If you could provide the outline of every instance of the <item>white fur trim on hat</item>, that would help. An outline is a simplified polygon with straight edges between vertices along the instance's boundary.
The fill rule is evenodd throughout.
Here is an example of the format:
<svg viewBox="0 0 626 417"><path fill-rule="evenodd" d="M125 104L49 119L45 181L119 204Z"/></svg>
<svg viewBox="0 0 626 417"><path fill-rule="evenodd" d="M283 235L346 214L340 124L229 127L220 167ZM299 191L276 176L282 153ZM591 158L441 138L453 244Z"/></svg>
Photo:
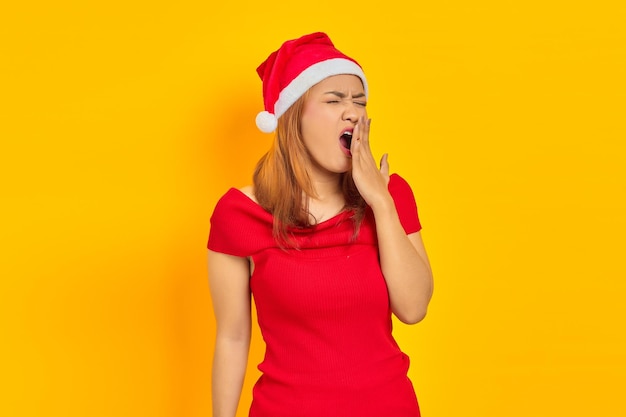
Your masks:
<svg viewBox="0 0 626 417"><path fill-rule="evenodd" d="M344 58L334 58L319 62L310 66L304 70L295 78L280 92L279 97L274 107L275 118L277 119L309 89L326 78L336 75L344 74L357 75L361 80L364 87L366 98L368 94L368 88L366 79L363 71L359 65L352 61Z"/></svg>

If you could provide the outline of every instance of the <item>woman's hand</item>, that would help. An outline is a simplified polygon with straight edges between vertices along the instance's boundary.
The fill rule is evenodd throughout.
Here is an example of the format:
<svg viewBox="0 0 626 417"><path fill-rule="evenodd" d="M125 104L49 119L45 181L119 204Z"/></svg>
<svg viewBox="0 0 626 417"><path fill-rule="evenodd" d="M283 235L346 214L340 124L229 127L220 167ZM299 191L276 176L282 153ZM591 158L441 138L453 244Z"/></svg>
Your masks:
<svg viewBox="0 0 626 417"><path fill-rule="evenodd" d="M402 226L392 198L388 190L389 170L386 154L384 155L378 168L371 151L369 141L370 122L362 117L355 127L351 144L352 162L352 173L356 186L368 205L372 208L375 218L381 269L387 285L392 312L403 322L412 324L421 321L425 316L432 293L433 286L430 266L419 231L407 236Z"/></svg>
<svg viewBox="0 0 626 417"><path fill-rule="evenodd" d="M373 208L378 204L387 203L392 200L387 187L389 182L389 167L387 159L387 154L384 154L380 162L380 168L377 166L370 147L369 138L370 125L371 119L361 117L355 127L350 151L352 156L352 174L355 184L361 195L369 206Z"/></svg>

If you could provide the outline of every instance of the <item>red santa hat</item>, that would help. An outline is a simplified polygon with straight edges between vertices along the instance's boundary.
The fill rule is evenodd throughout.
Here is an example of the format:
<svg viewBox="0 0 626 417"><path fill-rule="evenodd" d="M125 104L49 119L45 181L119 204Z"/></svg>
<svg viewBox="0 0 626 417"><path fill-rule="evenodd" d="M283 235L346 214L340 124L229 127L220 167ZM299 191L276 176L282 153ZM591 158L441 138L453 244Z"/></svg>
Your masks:
<svg viewBox="0 0 626 417"><path fill-rule="evenodd" d="M257 68L257 72L262 80L263 84L264 110L256 116L256 125L262 132L271 133L277 128L277 119L311 87L328 77L341 74L350 74L358 76L361 80L367 97L368 89L364 72L358 63L335 48L329 37L324 33L318 32L293 40L286 41L278 50L274 52Z"/></svg>

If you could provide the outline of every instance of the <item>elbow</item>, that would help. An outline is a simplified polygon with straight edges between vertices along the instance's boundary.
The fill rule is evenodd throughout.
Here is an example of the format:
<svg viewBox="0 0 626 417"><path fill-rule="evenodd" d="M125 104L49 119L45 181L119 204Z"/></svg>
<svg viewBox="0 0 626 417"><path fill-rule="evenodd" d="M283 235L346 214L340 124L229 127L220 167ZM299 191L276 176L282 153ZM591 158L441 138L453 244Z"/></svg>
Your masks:
<svg viewBox="0 0 626 417"><path fill-rule="evenodd" d="M394 311L394 315L403 323L410 325L414 325L422 321L426 316L427 312L427 308L417 308L412 311Z"/></svg>
<svg viewBox="0 0 626 417"><path fill-rule="evenodd" d="M424 292L426 294L415 297L405 298L390 298L391 304L391 309L394 315L403 323L411 325L419 323L426 317L428 308L432 295L432 283L430 289Z"/></svg>

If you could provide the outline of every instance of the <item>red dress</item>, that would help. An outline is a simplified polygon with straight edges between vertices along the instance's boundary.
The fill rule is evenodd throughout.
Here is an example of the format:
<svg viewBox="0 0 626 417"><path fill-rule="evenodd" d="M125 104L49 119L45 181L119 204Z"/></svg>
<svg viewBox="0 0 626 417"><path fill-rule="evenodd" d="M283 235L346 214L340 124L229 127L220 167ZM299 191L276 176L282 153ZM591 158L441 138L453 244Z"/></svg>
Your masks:
<svg viewBox="0 0 626 417"><path fill-rule="evenodd" d="M254 388L249 417L419 417L420 412L411 381L407 377L409 359L399 348L392 335L391 313L386 284L380 268L374 217L369 207L355 241L351 239L354 231L349 212L343 212L311 228L293 230L300 248L284 251L278 247L272 235L272 216L240 191L232 188L220 199L212 216L208 248L214 251L253 259L255 268L249 282L257 310L259 326L266 344L265 358L258 368L263 372ZM413 194L405 180L395 174L390 177L389 188L406 234L419 231L421 227Z"/></svg>

